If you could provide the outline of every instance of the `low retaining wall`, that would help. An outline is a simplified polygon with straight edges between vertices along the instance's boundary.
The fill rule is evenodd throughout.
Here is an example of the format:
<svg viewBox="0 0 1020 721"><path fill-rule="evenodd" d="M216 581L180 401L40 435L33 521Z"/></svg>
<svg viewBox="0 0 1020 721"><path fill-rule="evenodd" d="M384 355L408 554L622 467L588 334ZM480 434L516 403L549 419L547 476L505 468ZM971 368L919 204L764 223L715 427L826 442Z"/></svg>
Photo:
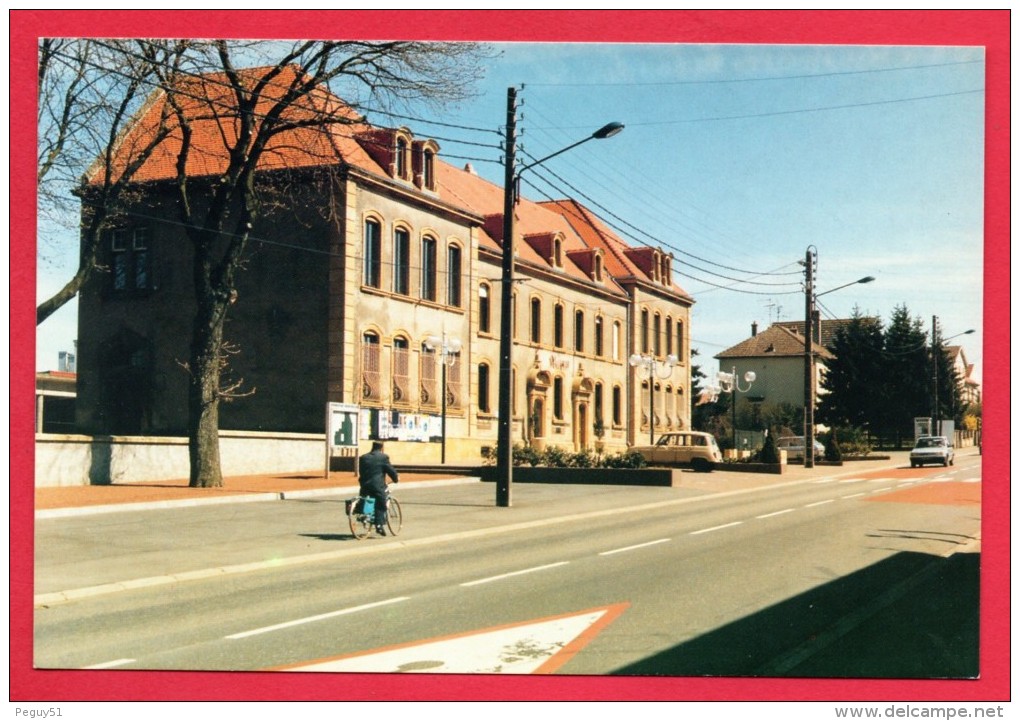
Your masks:
<svg viewBox="0 0 1020 721"><path fill-rule="evenodd" d="M35 487L102 485L146 482L189 478L190 470L187 438L176 437L88 436L77 435L37 434L35 442ZM321 435L223 431L220 435L221 472L228 476L291 472L323 468L325 461L325 437Z"/></svg>
<svg viewBox="0 0 1020 721"><path fill-rule="evenodd" d="M513 470L513 481L525 483L584 484L598 485L673 486L680 486L681 470L665 468L622 469L594 468L590 469L574 468L515 466ZM482 481L496 481L496 467L485 467L481 473Z"/></svg>

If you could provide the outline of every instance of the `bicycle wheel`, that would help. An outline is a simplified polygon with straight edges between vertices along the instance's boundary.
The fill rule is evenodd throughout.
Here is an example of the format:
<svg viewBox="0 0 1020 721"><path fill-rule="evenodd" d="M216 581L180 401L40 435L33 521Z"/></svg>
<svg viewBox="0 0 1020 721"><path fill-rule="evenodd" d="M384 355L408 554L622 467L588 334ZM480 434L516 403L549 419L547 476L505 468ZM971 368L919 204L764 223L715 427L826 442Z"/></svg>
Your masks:
<svg viewBox="0 0 1020 721"><path fill-rule="evenodd" d="M398 535L402 527L403 516L399 503L396 499L391 497L388 501L387 510L387 526L390 534L394 536Z"/></svg>
<svg viewBox="0 0 1020 721"><path fill-rule="evenodd" d="M351 504L351 510L348 516L350 529L355 539L361 540L367 537L371 531L372 527L370 518L357 510L358 502Z"/></svg>

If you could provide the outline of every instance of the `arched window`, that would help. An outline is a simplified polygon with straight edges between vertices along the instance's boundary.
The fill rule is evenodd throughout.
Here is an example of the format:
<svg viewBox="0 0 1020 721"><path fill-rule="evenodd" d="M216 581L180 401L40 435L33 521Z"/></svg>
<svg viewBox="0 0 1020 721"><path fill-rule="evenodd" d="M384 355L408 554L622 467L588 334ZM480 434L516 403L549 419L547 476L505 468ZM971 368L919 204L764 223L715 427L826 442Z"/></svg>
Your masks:
<svg viewBox="0 0 1020 721"><path fill-rule="evenodd" d="M487 414L491 412L489 387L490 381L490 368L488 364L483 362L479 365L478 372L477 403L478 403L478 412Z"/></svg>
<svg viewBox="0 0 1020 721"><path fill-rule="evenodd" d="M363 248L364 246L363 261L364 270L363 277L363 283L367 286L378 288L381 282L381 225L377 220L369 219L365 221Z"/></svg>
<svg viewBox="0 0 1020 721"><path fill-rule="evenodd" d="M603 388L603 384L599 382L594 385L594 418L593 422L597 424L604 424L604 411Z"/></svg>
<svg viewBox="0 0 1020 721"><path fill-rule="evenodd" d="M393 291L398 294L407 295L410 291L409 281L410 271L410 232L405 228L399 227L394 230L393 255Z"/></svg>
<svg viewBox="0 0 1020 721"><path fill-rule="evenodd" d="M664 333L666 342L666 355L668 356L673 354L673 321L671 316L667 316L665 322L665 329Z"/></svg>
<svg viewBox="0 0 1020 721"><path fill-rule="evenodd" d="M381 364L381 347L379 335L374 332L369 331L362 334L362 399L378 401L382 399Z"/></svg>
<svg viewBox="0 0 1020 721"><path fill-rule="evenodd" d="M599 357L603 356L604 352L604 346L603 319L601 315L595 317L594 328L595 355Z"/></svg>
<svg viewBox="0 0 1020 721"><path fill-rule="evenodd" d="M420 396L422 405L434 407L439 405L441 399L438 393L437 370L437 353L425 343L422 343L420 351Z"/></svg>
<svg viewBox="0 0 1020 721"><path fill-rule="evenodd" d="M575 333L574 348L575 352L580 353L584 352L584 312L578 309L575 313Z"/></svg>
<svg viewBox="0 0 1020 721"><path fill-rule="evenodd" d="M479 332L488 334L491 330L491 317L490 294L490 289L488 285L483 283L479 288Z"/></svg>
<svg viewBox="0 0 1020 721"><path fill-rule="evenodd" d="M621 357L621 351L622 327L620 321L614 321L612 333L612 359L615 361L619 361Z"/></svg>
<svg viewBox="0 0 1020 721"><path fill-rule="evenodd" d="M422 168L422 179L423 187L428 190L435 190L435 153L430 150L424 150L422 158L423 165Z"/></svg>
<svg viewBox="0 0 1020 721"><path fill-rule="evenodd" d="M530 341L537 344L541 342L541 300L535 296L530 303Z"/></svg>
<svg viewBox="0 0 1020 721"><path fill-rule="evenodd" d="M564 344L564 327L563 306L560 304L556 304L554 308L554 330L553 328L554 337L553 341L556 348L563 348Z"/></svg>
<svg viewBox="0 0 1020 721"><path fill-rule="evenodd" d="M562 267L562 241L559 237L553 239L553 251L552 255L553 265L558 268Z"/></svg>
<svg viewBox="0 0 1020 721"><path fill-rule="evenodd" d="M678 319L676 323L676 354L680 360L683 364L685 357L685 352L684 325L682 321Z"/></svg>
<svg viewBox="0 0 1020 721"><path fill-rule="evenodd" d="M653 323L653 339L654 355L657 357L661 355L661 317L659 313L655 313Z"/></svg>
<svg viewBox="0 0 1020 721"><path fill-rule="evenodd" d="M558 376L554 379L553 386L553 415L556 420L563 420L563 403L564 399L563 390L563 378Z"/></svg>
<svg viewBox="0 0 1020 721"><path fill-rule="evenodd" d="M447 304L456 307L460 307L461 303L461 287L462 255L460 246L452 244L448 246L447 259Z"/></svg>
<svg viewBox="0 0 1020 721"><path fill-rule="evenodd" d="M406 179L407 175L407 141L403 138L397 138L395 147L394 172L396 177L402 179Z"/></svg>
<svg viewBox="0 0 1020 721"><path fill-rule="evenodd" d="M421 298L425 300L436 301L437 281L437 242L435 238L430 236L423 236L421 246Z"/></svg>
<svg viewBox="0 0 1020 721"><path fill-rule="evenodd" d="M622 388L618 385L614 385L612 391L612 419L613 425L618 427L622 425Z"/></svg>
<svg viewBox="0 0 1020 721"><path fill-rule="evenodd" d="M649 322L649 312L646 308L641 311L641 352L647 354L649 351L649 335L650 331Z"/></svg>
<svg viewBox="0 0 1020 721"><path fill-rule="evenodd" d="M410 351L408 339L398 336L393 339L392 360L392 396L394 403L405 404L410 402Z"/></svg>

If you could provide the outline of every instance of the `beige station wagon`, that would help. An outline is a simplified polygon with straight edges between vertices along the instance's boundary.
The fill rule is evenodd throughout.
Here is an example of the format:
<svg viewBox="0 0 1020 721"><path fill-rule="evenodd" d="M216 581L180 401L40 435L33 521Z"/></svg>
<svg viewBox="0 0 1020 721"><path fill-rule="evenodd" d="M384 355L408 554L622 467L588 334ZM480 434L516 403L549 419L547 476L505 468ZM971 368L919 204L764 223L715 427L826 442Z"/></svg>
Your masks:
<svg viewBox="0 0 1020 721"><path fill-rule="evenodd" d="M702 472L711 471L716 464L722 461L722 456L714 436L709 433L690 431L664 433L653 446L635 446L631 450L640 453L649 465L690 465L695 471Z"/></svg>

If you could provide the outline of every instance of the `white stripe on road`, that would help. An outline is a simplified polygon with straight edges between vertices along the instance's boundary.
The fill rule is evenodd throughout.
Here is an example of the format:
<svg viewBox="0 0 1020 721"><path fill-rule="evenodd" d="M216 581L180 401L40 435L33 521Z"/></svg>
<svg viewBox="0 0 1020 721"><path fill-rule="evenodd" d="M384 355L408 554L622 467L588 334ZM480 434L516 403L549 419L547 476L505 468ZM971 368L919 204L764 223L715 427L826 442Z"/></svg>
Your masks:
<svg viewBox="0 0 1020 721"><path fill-rule="evenodd" d="M827 504L835 502L834 499L825 500L805 505L804 508L811 508Z"/></svg>
<svg viewBox="0 0 1020 721"><path fill-rule="evenodd" d="M858 493L841 496L841 499L850 499L859 497L867 495L867 492L862 492Z"/></svg>
<svg viewBox="0 0 1020 721"><path fill-rule="evenodd" d="M410 597L397 597L391 599L349 608L309 617L229 635L224 638L228 639L239 639L321 620L357 612L404 601Z"/></svg>
<svg viewBox="0 0 1020 721"><path fill-rule="evenodd" d="M729 523L692 532L688 535L697 535L727 528L743 524L743 520Z"/></svg>
<svg viewBox="0 0 1020 721"><path fill-rule="evenodd" d="M597 555L606 556L638 549L663 543L669 542L672 539L666 538L644 543L601 552Z"/></svg>
<svg viewBox="0 0 1020 721"><path fill-rule="evenodd" d="M565 561L527 569L485 578L459 584L463 587L475 586L511 577L530 573L545 570L551 568L567 565L569 562Z"/></svg>
<svg viewBox="0 0 1020 721"><path fill-rule="evenodd" d="M86 666L82 667L82 670L97 670L111 668L133 663L135 659L122 658L98 664Z"/></svg>
<svg viewBox="0 0 1020 721"><path fill-rule="evenodd" d="M764 519L788 513L792 512L796 509L790 508L782 510L762 515L756 516L757 519Z"/></svg>

